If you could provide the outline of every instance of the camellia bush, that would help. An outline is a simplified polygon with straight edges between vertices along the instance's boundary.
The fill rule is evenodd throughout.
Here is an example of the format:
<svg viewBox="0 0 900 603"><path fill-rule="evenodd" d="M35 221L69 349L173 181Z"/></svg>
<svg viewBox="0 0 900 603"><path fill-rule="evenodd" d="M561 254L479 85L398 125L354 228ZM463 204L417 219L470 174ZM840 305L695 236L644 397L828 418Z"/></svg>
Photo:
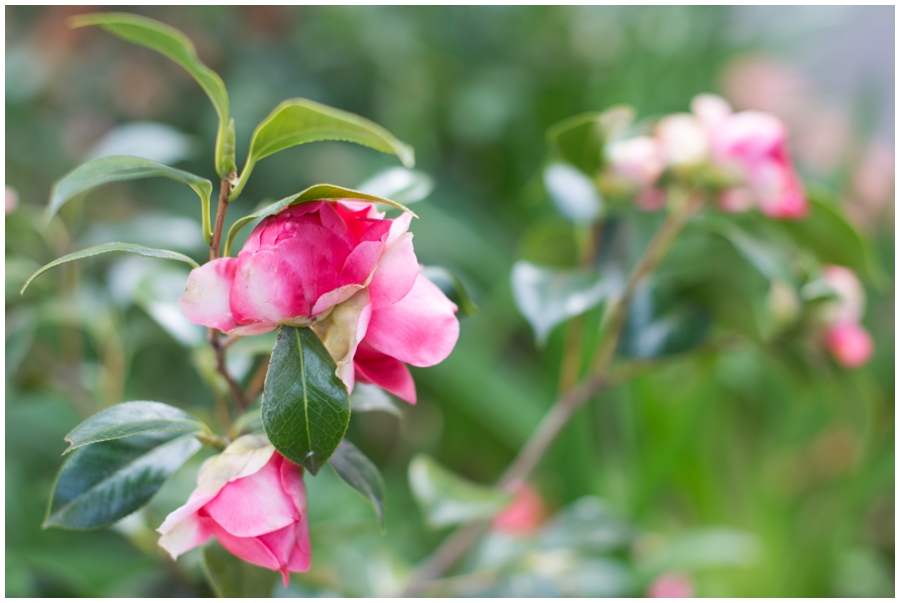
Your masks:
<svg viewBox="0 0 900 603"><path fill-rule="evenodd" d="M124 242L107 242L60 257L34 273L23 288L54 266L107 253L128 253L191 266L178 306L184 319L209 329L203 353L217 404L212 422L169 404L145 400L116 403L86 419L66 436L67 447L43 527L77 530L101 529L120 522L146 506L172 475L205 446L215 451L200 467L193 492L157 526L158 544L174 558L201 546L205 578L219 596L269 596L280 573L285 588L295 572L315 574L306 486L327 466L371 503L378 526L385 530L386 487L375 464L345 437L352 412L401 412L393 399L416 404L416 387L408 367L433 367L451 355L460 333L460 319L478 310L460 280L443 267L419 265L409 227L416 215L408 206L429 194L431 179L413 168L414 151L377 124L350 113L298 97L281 102L254 130L240 171L236 162L237 137L222 79L200 61L187 37L168 26L134 14L98 13L73 18L72 27L98 26L123 39L164 54L185 69L208 96L219 118L212 160L219 183L137 156L116 155L90 160L55 182L46 214L49 221L67 202L101 185L162 176L193 190L209 255L202 264L182 253ZM575 116L547 130L548 154L539 173L544 192L568 225L515 263L511 275L512 295L541 347L558 327L565 329L558 398L495 485L472 483L420 453L409 463L409 487L429 527L456 528L433 552L391 585L393 595L562 595L566 596L691 595L690 584L661 563L635 563L622 552L634 547L640 531L588 496L551 515L529 477L573 415L602 392L692 355L723 355L740 346L755 346L812 371L828 362L849 370L865 364L873 353L873 339L861 324L866 304L860 277L877 284L885 278L870 249L828 195L802 183L791 161L787 128L771 114L733 110L720 96L700 95L687 112L640 120L626 105ZM355 189L320 183L240 217L226 230L226 215L262 159L298 144L342 140L393 155L403 163ZM249 381L234 376L229 354L266 358ZM710 537L748 549L735 533Z"/></svg>

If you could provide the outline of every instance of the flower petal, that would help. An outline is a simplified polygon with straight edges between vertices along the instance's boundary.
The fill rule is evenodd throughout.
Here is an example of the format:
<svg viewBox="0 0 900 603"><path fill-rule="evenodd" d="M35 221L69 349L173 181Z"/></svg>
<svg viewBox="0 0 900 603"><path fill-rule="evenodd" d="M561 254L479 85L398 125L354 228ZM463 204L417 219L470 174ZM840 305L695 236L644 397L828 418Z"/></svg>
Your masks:
<svg viewBox="0 0 900 603"><path fill-rule="evenodd" d="M419 273L409 294L393 305L373 311L364 342L376 350L408 364L421 367L432 366L447 358L455 345L459 332L459 323L455 315L457 308L439 289L426 278Z"/></svg>
<svg viewBox="0 0 900 603"><path fill-rule="evenodd" d="M370 282L369 287L373 309L380 309L395 303L404 298L410 291L415 283L419 271L418 264L413 248L411 233L402 233L383 254L380 259Z"/></svg>
<svg viewBox="0 0 900 603"><path fill-rule="evenodd" d="M392 393L411 404L415 404L417 399L414 381L407 366L403 362L374 350L365 348L361 346L357 351L354 364L357 379L362 382L375 384Z"/></svg>
<svg viewBox="0 0 900 603"><path fill-rule="evenodd" d="M241 537L235 536L221 527L211 517L201 517L201 521L225 549L247 562L274 570L280 570L281 564L274 553L259 537ZM289 526L283 529L290 529L294 526Z"/></svg>
<svg viewBox="0 0 900 603"><path fill-rule="evenodd" d="M234 258L221 258L209 262L191 271L185 288L185 292L179 299L179 306L183 315L193 323L228 332L236 327L229 300L237 263Z"/></svg>
<svg viewBox="0 0 900 603"><path fill-rule="evenodd" d="M259 536L283 528L300 517L291 498L285 494L281 486L280 466L279 459L274 457L259 471L249 476L235 480L223 487L217 496L204 506L204 511L225 530L234 536L243 537Z"/></svg>

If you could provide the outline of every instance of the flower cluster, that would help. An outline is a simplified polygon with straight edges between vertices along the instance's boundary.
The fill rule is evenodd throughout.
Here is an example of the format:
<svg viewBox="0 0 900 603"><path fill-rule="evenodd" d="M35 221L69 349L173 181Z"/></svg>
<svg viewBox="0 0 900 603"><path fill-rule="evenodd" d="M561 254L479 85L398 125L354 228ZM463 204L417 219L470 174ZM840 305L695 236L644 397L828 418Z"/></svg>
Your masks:
<svg viewBox="0 0 900 603"><path fill-rule="evenodd" d="M439 363L450 354L458 337L457 308L437 287L420 274L409 231L411 215L405 214L391 221L370 204L351 200L336 202L317 201L293 206L263 220L253 231L237 257L216 259L192 271L179 304L184 315L192 322L238 335L265 333L281 325L312 326L338 365L337 373L351 392L356 380L377 385L411 403L417 401L414 383L406 365L425 367Z"/></svg>
<svg viewBox="0 0 900 603"><path fill-rule="evenodd" d="M865 308L865 292L859 280L851 270L841 266L831 265L824 268L822 278L837 293L837 299L824 306L820 318L825 327L823 336L826 347L837 362L846 368L856 368L868 362L875 350L871 334L860 324Z"/></svg>
<svg viewBox="0 0 900 603"><path fill-rule="evenodd" d="M718 205L725 211L738 212L756 207L767 216L780 219L799 219L806 215L808 208L802 185L796 174L787 149L787 130L784 124L771 114L751 111L734 112L724 99L713 95L700 95L692 100L692 114L674 114L662 117L651 134L613 140L607 147L608 172L605 176L618 185L634 191L638 208L650 211L663 208L667 199L660 184L664 174L684 175L702 173L715 176L707 179L725 183L718 186Z"/></svg>

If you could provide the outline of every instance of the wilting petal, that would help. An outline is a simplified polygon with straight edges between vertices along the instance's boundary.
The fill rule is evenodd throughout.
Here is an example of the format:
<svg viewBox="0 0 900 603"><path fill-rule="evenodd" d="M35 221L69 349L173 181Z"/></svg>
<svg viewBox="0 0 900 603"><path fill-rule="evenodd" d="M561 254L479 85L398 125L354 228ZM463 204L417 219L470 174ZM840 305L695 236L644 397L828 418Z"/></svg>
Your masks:
<svg viewBox="0 0 900 603"><path fill-rule="evenodd" d="M359 343L365 336L372 312L372 308L369 302L369 291L365 289L359 291L351 298L334 307L330 313L323 319L316 322L313 328L337 364L336 374L347 386L348 391L352 391L354 380L353 359Z"/></svg>
<svg viewBox="0 0 900 603"><path fill-rule="evenodd" d="M299 516L292 500L284 492L281 486L281 477L278 463L269 462L262 469L251 475L231 482L211 501L205 505L205 510L211 518L230 534L240 537L249 537L262 535L282 528L294 522Z"/></svg>
<svg viewBox="0 0 900 603"><path fill-rule="evenodd" d="M416 403L416 393L414 381L407 366L403 362L377 351L360 346L357 351L354 364L356 372L356 376L360 381L377 385L389 392L412 404Z"/></svg>
<svg viewBox="0 0 900 603"><path fill-rule="evenodd" d="M229 298L235 274L236 262L235 258L221 258L209 262L191 271L185 288L185 292L179 299L179 306L183 315L193 323L217 329L224 332L231 331L236 326L230 305Z"/></svg>
<svg viewBox="0 0 900 603"><path fill-rule="evenodd" d="M373 311L364 342L374 349L408 364L421 367L432 366L444 360L451 352L458 338L459 324L455 316L457 307L433 284L421 274L416 277L415 282L408 295L394 305Z"/></svg>

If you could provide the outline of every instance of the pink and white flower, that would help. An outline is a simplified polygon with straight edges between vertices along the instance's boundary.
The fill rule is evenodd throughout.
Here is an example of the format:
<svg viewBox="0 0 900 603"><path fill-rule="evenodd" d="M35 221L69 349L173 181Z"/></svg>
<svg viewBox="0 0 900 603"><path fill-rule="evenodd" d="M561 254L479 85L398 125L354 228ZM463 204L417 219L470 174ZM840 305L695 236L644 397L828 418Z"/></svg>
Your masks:
<svg viewBox="0 0 900 603"><path fill-rule="evenodd" d="M874 352L874 344L871 335L861 324L866 302L864 288L853 271L843 266L830 265L823 268L822 279L837 293L838 299L825 304L821 311L820 319L826 325L823 337L825 346L837 363L847 368L856 368L867 363Z"/></svg>
<svg viewBox="0 0 900 603"><path fill-rule="evenodd" d="M158 530L162 535L158 544L169 552L173 559L215 537L225 549L247 562L281 572L285 586L289 581L289 572L306 572L310 566L310 548L306 492L302 477L303 469L282 457L262 435L246 435L237 439L220 454L207 460L198 474L198 484L185 505L172 512Z"/></svg>
<svg viewBox="0 0 900 603"><path fill-rule="evenodd" d="M406 213L394 220L386 219L373 205L353 200L335 202L319 201L291 206L259 223L236 258L219 258L192 271L179 304L184 315L192 322L238 335L265 333L281 325L312 326L338 364L337 373L351 392L356 379L378 385L413 404L416 400L415 385L406 364L423 367L439 363L451 353L460 332L455 306L438 288L420 274L409 231L411 216Z"/></svg>

